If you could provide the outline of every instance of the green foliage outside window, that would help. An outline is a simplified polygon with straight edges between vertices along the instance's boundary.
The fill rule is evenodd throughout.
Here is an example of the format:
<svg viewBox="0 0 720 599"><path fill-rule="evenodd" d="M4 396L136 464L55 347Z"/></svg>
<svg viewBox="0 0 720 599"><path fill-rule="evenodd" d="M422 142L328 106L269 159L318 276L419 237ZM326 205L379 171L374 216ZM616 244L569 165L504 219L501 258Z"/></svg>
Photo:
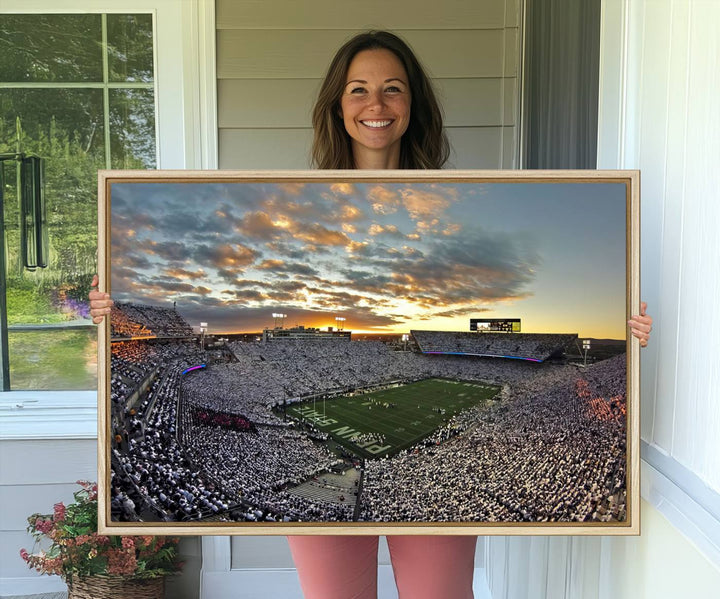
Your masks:
<svg viewBox="0 0 720 599"><path fill-rule="evenodd" d="M42 157L45 162L45 192L49 241L49 263L47 268L28 271L21 264L19 218L14 160L3 163L5 181L3 205L11 379L12 388L95 388L95 329L59 329L63 323L77 323L88 317L87 298L92 276L97 270L97 170L105 168L155 168L155 126L153 73L153 35L151 15L48 14L0 15L0 153L22 152ZM38 325L56 325L38 333L21 329Z"/></svg>

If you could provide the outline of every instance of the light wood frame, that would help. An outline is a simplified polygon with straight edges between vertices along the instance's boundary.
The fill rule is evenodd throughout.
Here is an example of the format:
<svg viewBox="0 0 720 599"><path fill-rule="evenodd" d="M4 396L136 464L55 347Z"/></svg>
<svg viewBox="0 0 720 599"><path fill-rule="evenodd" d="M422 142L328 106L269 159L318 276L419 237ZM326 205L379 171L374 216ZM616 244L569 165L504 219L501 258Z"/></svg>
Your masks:
<svg viewBox="0 0 720 599"><path fill-rule="evenodd" d="M98 359L99 376L98 407L99 531L108 534L228 535L347 534L415 534L506 535L636 535L640 533L639 433L639 341L628 334L626 347L627 400L625 465L626 477L627 519L619 522L411 522L296 522L278 523L241 522L116 522L110 518L111 433L110 396L110 324L108 317L99 328ZM99 290L111 291L110 283L112 258L110 238L112 213L111 200L113 185L124 183L255 183L280 184L294 183L315 184L349 183L358 185L368 183L423 185L431 184L482 183L542 184L551 183L617 183L625 186L625 318L639 311L639 216L640 174L636 171L267 171L99 171Z"/></svg>

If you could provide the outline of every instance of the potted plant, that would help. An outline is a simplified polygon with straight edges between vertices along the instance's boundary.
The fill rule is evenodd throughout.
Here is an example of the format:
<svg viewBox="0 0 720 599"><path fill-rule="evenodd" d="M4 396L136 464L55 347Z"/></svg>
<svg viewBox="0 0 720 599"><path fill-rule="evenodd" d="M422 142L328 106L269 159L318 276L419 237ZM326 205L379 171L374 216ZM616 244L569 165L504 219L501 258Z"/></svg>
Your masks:
<svg viewBox="0 0 720 599"><path fill-rule="evenodd" d="M77 481L81 488L74 493L75 502L66 506L62 503L55 504L53 514L34 514L28 517L28 532L36 539L32 554L22 548L20 554L29 566L42 574L59 575L68 584L68 599L163 599L165 576L181 571L177 547L179 539L156 536L110 536L97 534L97 484L85 481Z"/></svg>

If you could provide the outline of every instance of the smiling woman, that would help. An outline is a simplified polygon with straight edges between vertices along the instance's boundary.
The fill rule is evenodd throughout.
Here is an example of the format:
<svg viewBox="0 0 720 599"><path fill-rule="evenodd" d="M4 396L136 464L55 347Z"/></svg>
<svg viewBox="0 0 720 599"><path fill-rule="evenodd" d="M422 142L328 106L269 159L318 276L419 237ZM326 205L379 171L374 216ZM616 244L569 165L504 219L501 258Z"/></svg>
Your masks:
<svg viewBox="0 0 720 599"><path fill-rule="evenodd" d="M442 124L442 115L432 84L423 67L405 42L389 32L375 31L356 35L338 50L324 78L312 116L314 135L312 154L314 166L324 169L378 168L437 169L444 165L449 155L449 146Z"/></svg>
<svg viewBox="0 0 720 599"><path fill-rule="evenodd" d="M408 127L410 115L411 97L406 74L401 62L392 52L382 49L359 52L350 64L347 75L348 80L341 101L341 114L346 132L352 139L351 145L356 168L386 169L391 164L400 164L401 139Z"/></svg>

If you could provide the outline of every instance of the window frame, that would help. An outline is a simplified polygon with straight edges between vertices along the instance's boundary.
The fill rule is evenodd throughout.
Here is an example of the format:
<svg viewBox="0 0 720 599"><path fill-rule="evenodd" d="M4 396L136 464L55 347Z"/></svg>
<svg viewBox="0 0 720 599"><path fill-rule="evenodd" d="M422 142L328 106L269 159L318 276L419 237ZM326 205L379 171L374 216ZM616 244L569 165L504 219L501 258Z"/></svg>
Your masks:
<svg viewBox="0 0 720 599"><path fill-rule="evenodd" d="M92 13L121 14L136 13L153 14L154 79L157 167L164 169L217 169L217 124L215 56L215 8L213 0L146 0L142 2L117 0L86 0L80 8L76 0L26 0L21 4L0 0L0 14L85 14ZM89 439L97 437L97 391L41 391L23 390L0 392L0 439Z"/></svg>

